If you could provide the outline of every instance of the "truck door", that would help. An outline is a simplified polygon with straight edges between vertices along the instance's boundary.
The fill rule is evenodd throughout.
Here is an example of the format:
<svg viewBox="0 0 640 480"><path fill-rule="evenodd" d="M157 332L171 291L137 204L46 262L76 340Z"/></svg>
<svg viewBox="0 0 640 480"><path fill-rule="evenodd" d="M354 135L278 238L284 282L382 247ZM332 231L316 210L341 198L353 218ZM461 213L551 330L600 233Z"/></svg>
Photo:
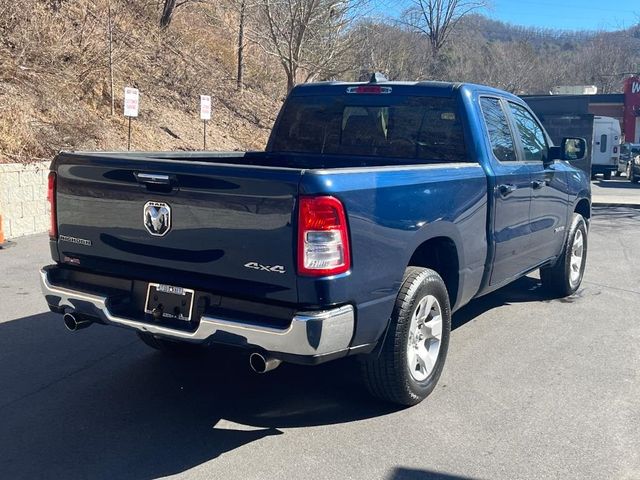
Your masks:
<svg viewBox="0 0 640 480"><path fill-rule="evenodd" d="M530 111L523 106L512 102L508 102L509 110L517 131L516 140L517 148L525 161L533 166L531 182L532 192L530 211L530 247L528 251L528 266L532 267L558 255L562 248L568 216L569 204L567 169L567 165L561 162L556 162L545 167L544 162L548 152L548 141L543 129Z"/></svg>
<svg viewBox="0 0 640 480"><path fill-rule="evenodd" d="M502 101L498 98L482 96L480 100L481 109L493 156L493 165L495 185L490 193L493 197L493 221L491 227L491 234L494 253L490 285L500 284L526 270L528 266L528 254L530 232L529 211L531 196L531 174L535 167L531 162L524 162L517 152L513 134Z"/></svg>

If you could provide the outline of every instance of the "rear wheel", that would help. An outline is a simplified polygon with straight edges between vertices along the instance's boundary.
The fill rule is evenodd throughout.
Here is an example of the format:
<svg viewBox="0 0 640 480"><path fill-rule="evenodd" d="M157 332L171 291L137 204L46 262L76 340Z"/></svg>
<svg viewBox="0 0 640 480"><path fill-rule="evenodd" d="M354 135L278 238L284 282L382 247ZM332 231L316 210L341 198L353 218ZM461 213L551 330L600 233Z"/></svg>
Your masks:
<svg viewBox="0 0 640 480"><path fill-rule="evenodd" d="M156 337L148 333L142 332L136 332L139 337L145 344L154 349L162 352L168 355L175 356L193 356L201 353L205 350L201 345L184 342L177 342Z"/></svg>
<svg viewBox="0 0 640 480"><path fill-rule="evenodd" d="M405 273L402 286L397 298L388 329L380 352L368 355L362 359L362 372L366 386L373 395L384 400L403 405L415 405L424 399L433 391L441 374L447 353L451 326L451 314L448 294L442 278L433 270L415 267L408 267Z"/></svg>
<svg viewBox="0 0 640 480"><path fill-rule="evenodd" d="M633 165L630 164L628 167L627 172L627 176L630 182L635 184L636 182L637 184L640 179L634 174L634 170Z"/></svg>
<svg viewBox="0 0 640 480"><path fill-rule="evenodd" d="M568 296L576 292L581 283L586 265L586 258L588 242L587 239L587 229L585 220L581 215L574 213L572 223L567 238L563 252L558 259L555 265L540 269L540 275L543 286L559 297L563 297Z"/></svg>
<svg viewBox="0 0 640 480"><path fill-rule="evenodd" d="M607 171L605 172L604 172L603 176L605 180L610 180L611 178L611 171Z"/></svg>

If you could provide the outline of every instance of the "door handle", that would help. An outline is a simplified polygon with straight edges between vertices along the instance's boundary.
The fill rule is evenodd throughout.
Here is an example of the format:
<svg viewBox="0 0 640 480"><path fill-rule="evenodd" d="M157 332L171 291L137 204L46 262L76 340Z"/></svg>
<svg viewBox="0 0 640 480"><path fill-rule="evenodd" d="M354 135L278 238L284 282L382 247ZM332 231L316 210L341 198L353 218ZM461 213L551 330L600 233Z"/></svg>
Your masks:
<svg viewBox="0 0 640 480"><path fill-rule="evenodd" d="M545 180L534 180L531 182L533 189L540 189L547 185L547 181Z"/></svg>
<svg viewBox="0 0 640 480"><path fill-rule="evenodd" d="M517 186L512 184L502 184L497 187L497 189L501 196L505 197L509 195L517 190Z"/></svg>

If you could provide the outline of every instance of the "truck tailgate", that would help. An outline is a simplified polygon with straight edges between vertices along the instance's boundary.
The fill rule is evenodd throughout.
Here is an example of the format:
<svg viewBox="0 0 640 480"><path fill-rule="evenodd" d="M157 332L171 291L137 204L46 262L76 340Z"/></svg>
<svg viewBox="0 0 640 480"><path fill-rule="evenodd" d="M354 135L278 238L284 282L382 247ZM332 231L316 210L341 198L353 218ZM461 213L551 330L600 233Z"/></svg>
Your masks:
<svg viewBox="0 0 640 480"><path fill-rule="evenodd" d="M293 213L302 169L223 164L225 158L217 158L215 163L198 161L163 159L130 155L90 155L61 153L52 164L57 174L57 219L59 236L57 246L61 261L99 272L116 273L128 278L165 283L178 286L204 288L237 295L240 291L253 298L261 297L284 302L297 302L294 248Z"/></svg>

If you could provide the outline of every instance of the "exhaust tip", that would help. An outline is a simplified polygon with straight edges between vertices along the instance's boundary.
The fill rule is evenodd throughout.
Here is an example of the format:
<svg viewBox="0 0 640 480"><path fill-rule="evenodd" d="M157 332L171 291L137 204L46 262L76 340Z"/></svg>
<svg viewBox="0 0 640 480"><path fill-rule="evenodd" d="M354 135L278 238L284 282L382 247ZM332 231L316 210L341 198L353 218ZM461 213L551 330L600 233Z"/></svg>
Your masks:
<svg viewBox="0 0 640 480"><path fill-rule="evenodd" d="M67 313L63 315L63 321L66 328L70 331L76 331L77 329L77 320L76 318L73 314Z"/></svg>
<svg viewBox="0 0 640 480"><path fill-rule="evenodd" d="M249 365L253 371L259 374L263 374L275 369L281 364L281 360L279 360L270 356L266 356L257 352L255 352L250 355L249 360Z"/></svg>
<svg viewBox="0 0 640 480"><path fill-rule="evenodd" d="M63 317L63 321L65 326L69 331L74 332L83 328L90 326L92 322L86 318L78 317L77 315L70 313L66 313Z"/></svg>

